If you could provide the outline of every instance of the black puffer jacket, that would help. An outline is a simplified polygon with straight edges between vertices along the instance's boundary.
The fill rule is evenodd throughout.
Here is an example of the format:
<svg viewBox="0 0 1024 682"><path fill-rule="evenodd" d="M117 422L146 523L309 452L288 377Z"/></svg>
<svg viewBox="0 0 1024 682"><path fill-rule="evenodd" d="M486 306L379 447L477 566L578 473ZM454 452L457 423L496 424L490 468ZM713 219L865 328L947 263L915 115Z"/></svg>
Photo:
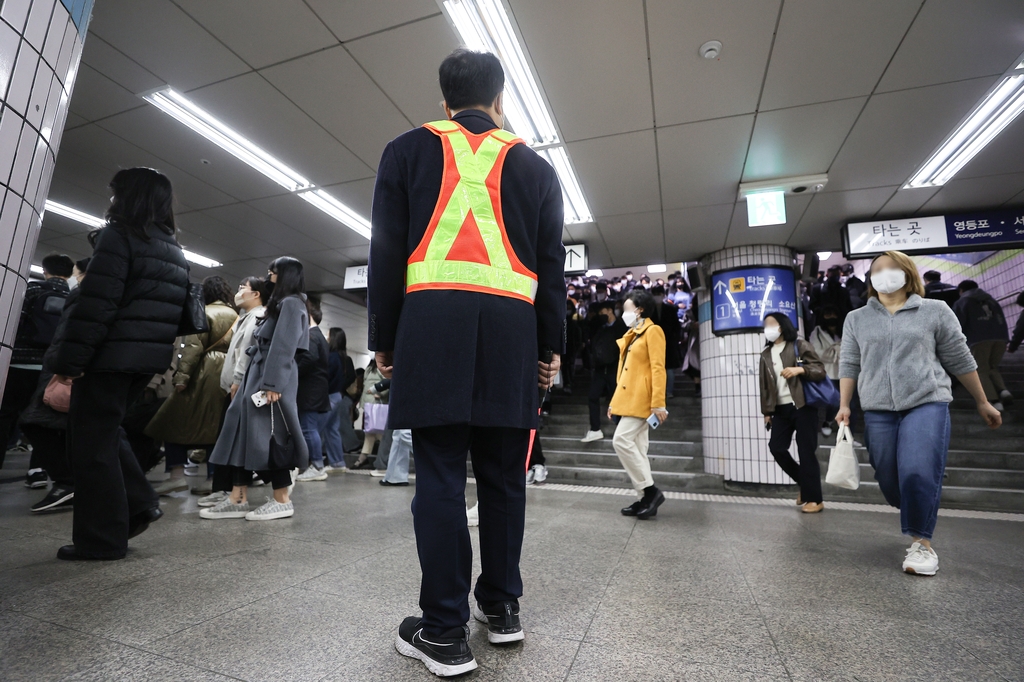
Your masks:
<svg viewBox="0 0 1024 682"><path fill-rule="evenodd" d="M78 299L70 310L64 338L49 365L56 374L77 376L87 371L101 371L160 374L171 364L173 348L189 283L188 264L175 238L158 229L150 228L150 241L141 240L124 227L114 224L105 228L99 238Z"/></svg>

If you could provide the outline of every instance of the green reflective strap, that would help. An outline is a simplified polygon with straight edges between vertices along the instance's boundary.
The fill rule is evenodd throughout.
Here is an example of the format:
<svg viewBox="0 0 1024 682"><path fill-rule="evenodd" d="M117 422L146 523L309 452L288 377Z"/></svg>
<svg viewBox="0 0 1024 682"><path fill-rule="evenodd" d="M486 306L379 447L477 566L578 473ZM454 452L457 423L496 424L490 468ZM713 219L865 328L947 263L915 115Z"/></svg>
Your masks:
<svg viewBox="0 0 1024 682"><path fill-rule="evenodd" d="M487 288L517 294L532 300L536 298L537 284L536 280L509 269L502 269L478 263L459 261L435 261L410 262L407 269L406 283L409 288L421 284L460 284Z"/></svg>

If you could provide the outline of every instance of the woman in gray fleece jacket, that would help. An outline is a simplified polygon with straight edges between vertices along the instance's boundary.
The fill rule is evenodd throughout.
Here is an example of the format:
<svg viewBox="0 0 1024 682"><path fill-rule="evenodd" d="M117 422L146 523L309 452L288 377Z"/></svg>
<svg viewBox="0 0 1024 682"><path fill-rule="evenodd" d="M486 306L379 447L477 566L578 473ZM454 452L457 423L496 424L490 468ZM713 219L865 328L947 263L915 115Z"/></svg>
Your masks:
<svg viewBox="0 0 1024 682"><path fill-rule="evenodd" d="M900 509L903 533L914 538L903 564L903 571L920 575L934 575L938 569L938 557L931 545L938 510L950 436L949 403L953 400L949 375L955 375L976 400L978 412L992 429L1001 425L1001 415L986 399L973 358L955 315L943 301L923 299L923 283L912 260L900 251L890 251L872 260L868 305L847 315L840 355L841 406L836 419L839 424L849 424L850 404L854 390L858 389L865 417L867 447L879 486L889 504Z"/></svg>

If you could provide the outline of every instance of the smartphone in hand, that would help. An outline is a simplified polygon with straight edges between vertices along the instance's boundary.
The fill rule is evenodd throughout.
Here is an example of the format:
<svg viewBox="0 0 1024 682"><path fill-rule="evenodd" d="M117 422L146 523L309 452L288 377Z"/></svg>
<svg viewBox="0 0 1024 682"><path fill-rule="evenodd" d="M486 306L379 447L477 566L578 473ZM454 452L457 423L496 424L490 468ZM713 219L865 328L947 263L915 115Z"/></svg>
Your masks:
<svg viewBox="0 0 1024 682"><path fill-rule="evenodd" d="M655 414L652 414L647 420L647 422L652 429L656 429L660 426L660 422Z"/></svg>
<svg viewBox="0 0 1024 682"><path fill-rule="evenodd" d="M253 394L251 398L256 407L261 407L269 403L265 391L260 391Z"/></svg>

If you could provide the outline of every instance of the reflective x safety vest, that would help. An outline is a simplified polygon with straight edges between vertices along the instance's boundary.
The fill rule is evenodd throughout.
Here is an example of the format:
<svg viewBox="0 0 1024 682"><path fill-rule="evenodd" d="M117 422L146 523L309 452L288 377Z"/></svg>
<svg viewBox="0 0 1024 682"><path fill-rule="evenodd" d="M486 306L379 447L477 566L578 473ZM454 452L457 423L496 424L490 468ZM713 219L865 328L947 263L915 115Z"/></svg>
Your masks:
<svg viewBox="0 0 1024 682"><path fill-rule="evenodd" d="M523 141L505 130L496 129L480 134L471 133L455 121L445 120L423 126L441 138L444 156L444 168L440 195L423 238L407 262L406 293L428 290L462 290L520 299L533 304L538 290L537 275L525 267L514 252L505 229L501 207L501 173L508 150Z"/></svg>

